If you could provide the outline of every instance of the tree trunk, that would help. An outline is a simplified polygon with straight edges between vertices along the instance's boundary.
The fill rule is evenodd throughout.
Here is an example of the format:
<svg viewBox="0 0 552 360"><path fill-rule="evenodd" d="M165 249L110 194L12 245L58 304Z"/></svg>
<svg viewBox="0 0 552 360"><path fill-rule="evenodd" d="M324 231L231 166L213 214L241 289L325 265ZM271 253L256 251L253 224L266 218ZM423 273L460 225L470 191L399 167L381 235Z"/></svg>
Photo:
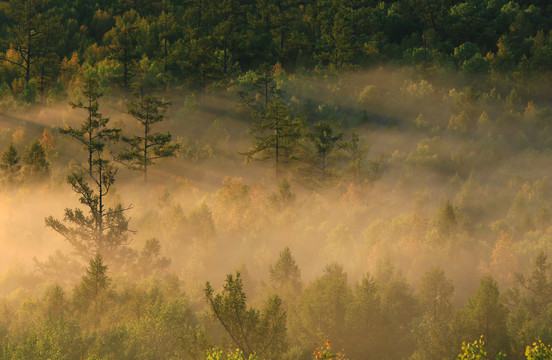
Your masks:
<svg viewBox="0 0 552 360"><path fill-rule="evenodd" d="M147 184L147 174L148 160L147 153L148 145L149 125L149 114L147 114L147 116L145 126L144 146L144 183Z"/></svg>

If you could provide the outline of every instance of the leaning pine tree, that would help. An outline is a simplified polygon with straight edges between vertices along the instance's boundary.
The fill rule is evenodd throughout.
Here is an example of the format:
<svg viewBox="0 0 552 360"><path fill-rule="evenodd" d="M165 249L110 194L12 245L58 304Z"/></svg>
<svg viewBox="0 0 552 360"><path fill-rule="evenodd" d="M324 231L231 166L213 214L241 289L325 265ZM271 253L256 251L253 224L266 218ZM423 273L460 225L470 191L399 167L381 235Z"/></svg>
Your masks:
<svg viewBox="0 0 552 360"><path fill-rule="evenodd" d="M128 103L127 108L129 114L136 119L143 130L142 134L129 137L123 137L122 139L127 145L124 150L118 156L118 160L129 166L129 168L142 171L144 175L144 182L147 183L148 173L148 169L156 160L161 158L175 156L180 145L172 142L170 133L164 134L157 132L153 130L154 125L164 120L164 113L170 104L161 100L154 96L143 96L137 101L132 101Z"/></svg>
<svg viewBox="0 0 552 360"><path fill-rule="evenodd" d="M127 246L130 241L128 236L129 232L128 226L129 220L124 216L124 212L129 209L117 204L112 208L106 208L106 198L115 181L116 169L108 158L106 148L107 142L114 139L112 135L118 131L107 127L109 120L100 116L96 117L92 123L96 127L86 128L90 122L90 110L86 122L79 131L79 138L90 138L89 132L93 134L92 140L87 146L89 158L89 168L85 169L80 165L66 177L74 192L80 195L79 201L84 206L84 210L80 208L72 209L66 207L63 222L51 216L45 219L46 225L64 236L72 245L76 254L86 261L98 254L102 255L107 262L122 264L131 251ZM85 91L89 107L97 111L97 101L92 92ZM93 81L86 86L98 86Z"/></svg>
<svg viewBox="0 0 552 360"><path fill-rule="evenodd" d="M234 344L250 360L254 354L262 358L271 359L279 359L287 349L287 339L286 314L283 310L281 299L276 295L268 299L265 306L261 311L247 306L246 296L243 290L243 283L239 272L234 276L229 273L222 291L217 295L208 281L204 290L206 300L214 316L222 326Z"/></svg>

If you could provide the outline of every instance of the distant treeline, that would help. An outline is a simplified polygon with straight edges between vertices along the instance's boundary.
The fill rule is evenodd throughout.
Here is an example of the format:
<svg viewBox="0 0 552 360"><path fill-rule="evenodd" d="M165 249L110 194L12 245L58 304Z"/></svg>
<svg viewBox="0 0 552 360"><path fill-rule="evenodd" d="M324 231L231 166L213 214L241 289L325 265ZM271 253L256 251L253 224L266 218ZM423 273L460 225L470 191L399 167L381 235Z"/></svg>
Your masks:
<svg viewBox="0 0 552 360"><path fill-rule="evenodd" d="M409 0L387 1L361 0L307 0L163 0L157 1L135 0L62 1L56 0L12 0L0 2L0 95L26 102L59 98L71 90L78 73L91 72L107 84L118 84L126 95L135 76L146 73L162 87L178 84L203 89L212 85L222 86L239 75L267 63L271 65L278 63L288 72L365 68L381 64L414 65L426 70L444 69L457 70L471 74L502 73L529 75L549 71L552 64L552 51L550 33L552 26L552 7L546 1L468 0Z"/></svg>

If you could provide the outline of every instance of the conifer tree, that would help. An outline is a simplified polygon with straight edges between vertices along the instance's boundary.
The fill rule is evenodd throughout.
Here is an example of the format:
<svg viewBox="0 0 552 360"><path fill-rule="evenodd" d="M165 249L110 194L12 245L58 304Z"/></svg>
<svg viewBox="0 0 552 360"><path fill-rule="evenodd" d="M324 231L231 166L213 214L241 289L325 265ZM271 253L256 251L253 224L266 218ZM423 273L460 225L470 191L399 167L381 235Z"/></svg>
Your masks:
<svg viewBox="0 0 552 360"><path fill-rule="evenodd" d="M91 80L86 82L84 91L88 99L88 105L76 105L88 111L88 119L80 129L66 128L65 133L69 134L85 145L89 158L89 165L88 174L80 165L67 177L67 181L75 193L80 195L79 202L86 207L86 212L79 208L73 209L65 208L64 222L51 217L46 218L46 225L59 233L68 240L73 247L75 253L84 259L88 259L99 253L110 263L117 261L120 266L132 252L127 247L130 241L128 237L129 230L128 225L129 221L123 213L131 207L125 208L120 204L116 204L111 208L106 208L106 198L114 183L117 170L112 164L106 153L107 142L116 138L120 130L107 128L109 119L103 118L98 112L98 98L97 83Z"/></svg>
<svg viewBox="0 0 552 360"><path fill-rule="evenodd" d="M139 56L137 48L138 45L136 37L138 30L138 24L140 20L140 15L134 9L130 9L119 16L115 16L115 26L105 35L105 39L110 43L109 49L112 57L118 61L122 67L121 79L123 84L124 97L127 97L130 81L134 73L134 68L135 62Z"/></svg>
<svg viewBox="0 0 552 360"><path fill-rule="evenodd" d="M296 119L292 119L288 109L283 103L281 99L277 98L274 102L269 103L264 112L256 113L257 121L250 130L254 137L254 142L248 151L242 154L246 156L248 161L255 160L264 160L269 158L273 159L277 175L279 174L281 165L285 165L296 158L297 142L301 133L301 123Z"/></svg>
<svg viewBox="0 0 552 360"><path fill-rule="evenodd" d="M291 191L291 186L287 178L285 178L278 183L278 190L270 196L270 200L274 206L275 205L284 208L294 202L296 194Z"/></svg>
<svg viewBox="0 0 552 360"><path fill-rule="evenodd" d="M1 57L0 60L8 62L22 69L24 73L25 84L29 83L33 71L38 63L49 56L55 55L51 45L56 34L54 25L57 19L59 25L59 18L54 16L53 8L48 11L50 4L50 0L12 0L5 3L5 8L6 14L13 24L6 29L11 36L9 42L10 48L14 50L17 54L17 58L5 57Z"/></svg>
<svg viewBox="0 0 552 360"><path fill-rule="evenodd" d="M107 272L108 266L104 265L102 257L100 254L96 254L89 262L89 266L86 270L86 275L82 279L80 285L75 288L75 294L82 297L84 301L92 301L97 302L97 299L100 294L108 289L111 283L111 279L108 277Z"/></svg>
<svg viewBox="0 0 552 360"><path fill-rule="evenodd" d="M301 272L294 259L288 246L280 253L279 258L275 265L270 267L270 280L279 288L290 285L295 292L295 294L299 294L302 288L301 277Z"/></svg>
<svg viewBox="0 0 552 360"><path fill-rule="evenodd" d="M468 299L463 314L467 321L468 326L467 331L472 338L478 336L477 334L483 334L488 340L488 347L489 353L494 355L507 349L508 337L506 324L508 311L502 300L498 286L495 280L490 275L482 278L479 287L474 295Z"/></svg>
<svg viewBox="0 0 552 360"><path fill-rule="evenodd" d="M263 63L258 69L253 80L244 84L238 93L242 101L252 110L254 115L257 113L264 113L268 107L269 103L277 101L277 97L280 93L274 76L277 69L277 65L273 66L267 63Z"/></svg>
<svg viewBox="0 0 552 360"><path fill-rule="evenodd" d="M354 128L351 132L351 141L341 143L340 146L348 155L350 160L349 167L353 177L353 181L358 184L361 180L362 175L363 171L362 164L363 161L367 156L369 152L369 148L366 146L362 146L360 139L358 135Z"/></svg>
<svg viewBox="0 0 552 360"><path fill-rule="evenodd" d="M77 309L80 313L85 323L87 322L94 327L98 327L102 316L107 310L107 297L109 289L111 285L111 279L107 274L108 266L104 264L102 256L99 253L89 260L89 266L86 270L86 274L82 278L81 282L74 288L73 295L73 302Z"/></svg>
<svg viewBox="0 0 552 360"><path fill-rule="evenodd" d="M79 128L75 128L68 126L60 129L60 133L69 135L75 139L83 145L87 151L88 159L89 174L92 176L93 168L93 162L94 154L103 150L107 141L114 141L118 139L120 133L120 129L108 127L109 118L104 118L99 111L99 105L98 100L102 95L97 81L89 77L85 81L82 91L84 102L81 100L75 103L71 103L71 107L85 110L87 113L87 119Z"/></svg>
<svg viewBox="0 0 552 360"><path fill-rule="evenodd" d="M21 168L20 161L17 150L14 145L10 142L9 146L2 155L1 161L0 163L0 167L4 172L6 176L8 182L12 182L17 174Z"/></svg>
<svg viewBox="0 0 552 360"><path fill-rule="evenodd" d="M335 133L329 122L325 121L314 125L314 130L307 135L307 141L303 147L302 161L306 163L306 171L309 176L314 176L314 180L325 185L332 175L332 162L333 156L338 148L338 144L342 137L342 133Z"/></svg>
<svg viewBox="0 0 552 360"><path fill-rule="evenodd" d="M144 182L147 183L148 167L153 164L155 160L166 157L175 156L179 148L178 144L171 142L171 137L170 133L164 134L154 131L152 126L164 120L164 113L170 104L161 100L154 96L145 96L136 101L132 101L127 105L128 113L137 120L144 130L143 134L130 137L123 137L122 139L128 146L118 155L118 159L122 162L126 164L132 169L143 171L144 177Z"/></svg>
<svg viewBox="0 0 552 360"><path fill-rule="evenodd" d="M29 145L26 150L23 157L23 161L26 165L25 172L29 175L37 178L42 177L47 175L49 171L49 163L46 157L46 152L44 148L38 139L34 139Z"/></svg>
<svg viewBox="0 0 552 360"><path fill-rule="evenodd" d="M170 79L170 67L175 65L176 61L176 57L172 56L174 44L177 40L181 30L176 18L175 6L169 1L162 3L163 8L156 20L156 24L159 29L158 42L159 40L159 54L163 67L162 77L165 90Z"/></svg>
<svg viewBox="0 0 552 360"><path fill-rule="evenodd" d="M255 354L264 358L278 358L287 349L286 332L286 314L282 310L282 304L278 295L270 298L262 312L252 308L248 309L240 273L236 272L236 276L228 275L222 292L216 295L208 281L204 290L206 299L215 317L221 324L236 346L248 357Z"/></svg>

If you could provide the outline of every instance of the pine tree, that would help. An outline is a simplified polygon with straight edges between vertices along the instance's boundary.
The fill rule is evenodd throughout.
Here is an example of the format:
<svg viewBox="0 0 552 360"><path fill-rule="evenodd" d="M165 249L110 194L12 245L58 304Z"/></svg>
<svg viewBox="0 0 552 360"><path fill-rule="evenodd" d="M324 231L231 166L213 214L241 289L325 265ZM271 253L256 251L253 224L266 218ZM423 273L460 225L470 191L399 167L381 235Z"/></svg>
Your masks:
<svg viewBox="0 0 552 360"><path fill-rule="evenodd" d="M116 141L120 133L120 129L108 127L109 118L104 118L99 111L99 105L98 100L102 95L96 80L88 77L85 81L82 91L84 98L84 104L82 100L75 103L71 103L71 107L85 110L87 113L87 118L80 128L73 128L69 126L61 129L59 133L69 135L75 139L83 145L87 151L88 159L89 174L92 176L93 168L93 158L95 153L102 151L108 141Z"/></svg>
<svg viewBox="0 0 552 360"><path fill-rule="evenodd" d="M242 89L238 92L241 99L252 111L254 116L257 115L262 115L267 109L269 103L278 101L278 97L281 92L277 85L275 77L276 65L272 67L269 63L264 63L258 68L252 81L242 84Z"/></svg>
<svg viewBox="0 0 552 360"><path fill-rule="evenodd" d="M315 181L323 185L327 183L333 175L332 161L338 147L339 142L342 137L342 133L335 133L329 122L325 121L314 124L314 130L307 135L307 142L303 147L302 161L306 163L306 171L308 175L313 176Z"/></svg>
<svg viewBox="0 0 552 360"><path fill-rule="evenodd" d="M500 292L496 281L490 276L486 276L481 279L479 287L475 295L468 299L464 312L469 324L468 330L472 338L482 334L488 339L488 349L490 354L494 355L507 349L508 341L508 337L506 324L508 311L503 302L500 296Z"/></svg>
<svg viewBox="0 0 552 360"><path fill-rule="evenodd" d="M270 267L270 277L271 281L280 288L287 285L291 285L296 295L300 293L302 288L301 277L301 272L294 259L288 246L280 253L279 258L275 265Z"/></svg>
<svg viewBox="0 0 552 360"><path fill-rule="evenodd" d="M362 163L364 159L368 156L369 150L368 146L362 146L358 135L354 128L351 132L351 141L341 143L340 146L348 155L350 160L349 167L352 174L353 180L357 184L361 182L363 171Z"/></svg>
<svg viewBox="0 0 552 360"><path fill-rule="evenodd" d="M172 56L173 52L174 44L177 40L182 29L181 28L176 20L175 6L169 1L163 3L163 8L156 20L156 24L159 29L158 39L160 48L158 56L160 56L163 67L162 77L165 90L170 80L170 68L176 64L176 57Z"/></svg>
<svg viewBox="0 0 552 360"><path fill-rule="evenodd" d="M164 120L164 112L170 104L161 100L154 96L144 96L140 100L130 102L127 107L129 114L136 119L143 129L143 135L137 135L130 137L123 137L122 139L128 146L123 152L119 153L118 158L121 162L126 163L132 169L143 171L144 175L144 182L147 183L148 167L153 164L155 160L166 157L175 156L179 148L179 145L171 142L171 137L170 133L164 134L154 131L152 126Z"/></svg>
<svg viewBox="0 0 552 360"><path fill-rule="evenodd" d="M128 226L129 220L124 216L124 212L130 208L124 208L119 204L112 208L106 209L104 203L105 199L115 180L115 169L105 160L95 160L94 165L97 176L92 178L92 185L96 186L97 190L93 189L86 179L87 175L82 172L76 171L67 177L67 181L76 193L81 195L79 201L88 209L88 216L80 209L65 209L64 221L75 226L68 226L51 216L46 219L46 225L59 233L66 238L73 247L75 253L85 259L96 253L103 254L105 258L111 262L116 260L125 261L131 251L126 247L130 242L128 235Z"/></svg>
<svg viewBox="0 0 552 360"><path fill-rule="evenodd" d="M10 63L21 68L25 75L25 84L29 84L33 70L39 62L50 56L56 56L52 48L53 39L60 32L55 30L56 19L59 25L59 18L54 16L54 11L46 11L50 5L50 0L12 0L6 3L6 14L13 24L8 27L8 32L11 36L10 43L10 48L14 50L17 54L17 58L5 57L0 58L0 59Z"/></svg>
<svg viewBox="0 0 552 360"><path fill-rule="evenodd" d="M121 64L122 68L121 78L123 85L124 98L127 97L130 81L134 73L134 66L138 56L138 45L136 37L138 30L138 23L140 20L140 16L134 9L130 9L119 16L115 16L115 25L105 36L105 40L109 42L109 48L111 52L111 56Z"/></svg>
<svg viewBox="0 0 552 360"><path fill-rule="evenodd" d="M278 183L278 190L270 196L270 200L272 204L279 207L284 208L294 202L296 194L291 191L291 186L287 178L285 178Z"/></svg>
<svg viewBox="0 0 552 360"><path fill-rule="evenodd" d="M148 277L152 275L159 276L165 271L166 271L171 261L167 258L161 255L161 246L159 240L155 238L147 240L134 266L134 274L140 278Z"/></svg>
<svg viewBox="0 0 552 360"><path fill-rule="evenodd" d="M248 151L242 154L246 156L248 161L255 160L264 160L269 158L273 159L277 175L278 177L281 165L286 165L297 157L296 153L297 149L297 142L301 133L301 123L296 119L292 119L288 109L278 97L274 102L269 103L264 112L257 113L257 121L250 130L254 137L254 142Z"/></svg>
<svg viewBox="0 0 552 360"><path fill-rule="evenodd" d="M1 159L0 168L4 171L6 178L7 182L13 182L18 173L21 168L20 161L17 150L11 141L10 144L3 154Z"/></svg>
<svg viewBox="0 0 552 360"><path fill-rule="evenodd" d="M107 272L108 266L103 264L103 260L101 254L96 254L96 256L90 260L89 266L86 270L86 275L82 279L81 284L76 289L78 292L89 300L96 301L101 292L107 290L111 283L111 279L108 277Z"/></svg>
<svg viewBox="0 0 552 360"><path fill-rule="evenodd" d="M40 178L46 176L49 172L49 162L47 161L46 152L44 148L38 139L34 139L29 145L26 150L23 157L23 161L26 165L25 170L26 174L31 176L35 178Z"/></svg>
<svg viewBox="0 0 552 360"><path fill-rule="evenodd" d="M122 265L132 252L127 246L130 241L128 237L129 230L128 226L129 220L124 216L124 212L130 208L124 208L120 203L106 210L106 198L114 183L117 170L108 159L106 152L107 142L116 138L120 130L107 128L109 119L103 118L98 112L98 98L97 83L89 79L85 85L85 94L88 100L88 105L76 104L88 112L88 119L80 129L65 128L65 133L69 134L85 145L89 158L88 174L82 167L78 167L67 177L67 181L75 193L80 195L79 201L87 210L65 208L64 222L73 225L69 226L51 216L45 219L46 225L62 235L73 246L75 253L84 259L88 259L97 254L102 255L108 262Z"/></svg>
<svg viewBox="0 0 552 360"><path fill-rule="evenodd" d="M338 264L334 263L326 266L324 274L305 287L295 309L296 315L295 331L293 336L303 342L309 342L313 343L322 338L331 339L337 343L342 344L345 337L346 323L346 311L352 295L351 290L347 281L347 274L343 271L343 267Z"/></svg>
<svg viewBox="0 0 552 360"><path fill-rule="evenodd" d="M210 283L206 282L205 295L206 299L215 317L221 324L236 346L248 357L254 354L264 358L278 358L287 349L286 332L286 314L282 310L282 304L279 296L270 297L262 312L252 308L247 308L246 296L243 290L243 285L239 271L236 276L228 275L223 290L220 294L215 295Z"/></svg>
<svg viewBox="0 0 552 360"><path fill-rule="evenodd" d="M91 323L95 328L99 325L101 317L107 310L107 306L106 302L109 289L111 285L111 279L107 274L108 266L104 264L101 254L97 254L90 259L89 266L86 270L86 274L82 278L80 284L75 287L73 292L73 302L85 321Z"/></svg>
<svg viewBox="0 0 552 360"><path fill-rule="evenodd" d="M419 320L418 328L419 344L417 352L417 358L446 358L454 356L455 352L454 342L452 337L450 325L454 313L454 309L452 303L452 297L454 292L454 288L451 280L446 277L444 271L439 268L434 268L426 272L421 279L418 291L420 303L423 311L423 315Z"/></svg>

